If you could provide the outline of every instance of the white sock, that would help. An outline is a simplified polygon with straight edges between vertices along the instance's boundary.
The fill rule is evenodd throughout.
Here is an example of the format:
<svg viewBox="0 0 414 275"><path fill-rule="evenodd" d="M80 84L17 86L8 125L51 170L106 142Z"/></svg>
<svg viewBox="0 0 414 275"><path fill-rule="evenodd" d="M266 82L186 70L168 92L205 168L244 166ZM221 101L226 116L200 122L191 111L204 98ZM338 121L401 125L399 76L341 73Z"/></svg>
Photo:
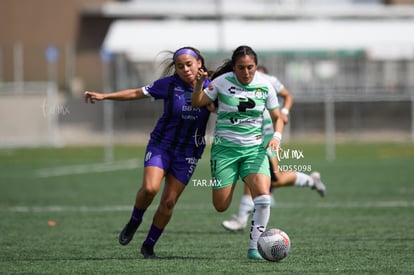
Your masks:
<svg viewBox="0 0 414 275"><path fill-rule="evenodd" d="M257 249L257 242L259 237L266 229L269 220L270 214L270 204L271 200L270 195L262 195L257 197L253 200L254 204L254 211L252 219L251 228L250 234L249 249Z"/></svg>
<svg viewBox="0 0 414 275"><path fill-rule="evenodd" d="M310 187L314 186L314 182L313 178L308 175L301 172L296 172L296 182L295 180L294 186L301 187Z"/></svg>
<svg viewBox="0 0 414 275"><path fill-rule="evenodd" d="M239 206L239 210L238 215L239 221L243 222L243 223L247 224L248 219L251 212L253 211L254 207L254 203L252 198L251 195L243 195L240 202Z"/></svg>

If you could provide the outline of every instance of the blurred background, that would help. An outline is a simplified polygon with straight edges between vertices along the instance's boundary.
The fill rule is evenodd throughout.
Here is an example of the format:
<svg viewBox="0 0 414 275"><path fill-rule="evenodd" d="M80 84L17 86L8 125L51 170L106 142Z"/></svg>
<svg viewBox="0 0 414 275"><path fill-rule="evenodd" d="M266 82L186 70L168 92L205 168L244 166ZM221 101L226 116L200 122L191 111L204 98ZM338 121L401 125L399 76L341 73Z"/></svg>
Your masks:
<svg viewBox="0 0 414 275"><path fill-rule="evenodd" d="M141 0L119 1L97 0L1 0L0 5L0 147L24 147L104 144L145 143L150 132L162 111L162 103L145 100L133 102L109 102L87 105L83 102L82 93L86 90L102 91L106 92L146 85L160 77L160 67L165 51L173 51L182 46L194 46L204 54L209 69L214 69L230 56L233 49L243 44L253 47L259 55L259 63L263 65L285 85L296 98L285 136L285 141L313 141L326 143L326 158L335 158L335 143L348 141L414 142L414 0L336 0Z"/></svg>

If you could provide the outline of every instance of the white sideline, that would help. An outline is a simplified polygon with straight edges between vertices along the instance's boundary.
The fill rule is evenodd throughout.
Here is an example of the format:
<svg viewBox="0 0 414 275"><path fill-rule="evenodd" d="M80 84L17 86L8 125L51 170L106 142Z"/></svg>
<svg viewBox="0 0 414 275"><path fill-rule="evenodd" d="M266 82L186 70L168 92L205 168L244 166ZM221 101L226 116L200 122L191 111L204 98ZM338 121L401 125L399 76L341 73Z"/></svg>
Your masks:
<svg viewBox="0 0 414 275"><path fill-rule="evenodd" d="M143 165L141 163L138 159L130 159L128 160L116 161L112 162L82 165L77 165L56 167L40 169L35 172L35 176L39 178L44 178L64 176L78 174L97 173L113 171L135 169Z"/></svg>
<svg viewBox="0 0 414 275"><path fill-rule="evenodd" d="M53 206L24 206L4 207L0 208L0 212L26 213L31 212L39 213L58 212L114 212L131 211L132 205L95 206L60 206L57 205ZM380 201L376 202L357 202L335 203L318 203L310 205L305 203L277 203L275 208L287 209L306 208L306 209L313 208L387 208L391 208L402 207L407 208L414 207L414 201ZM187 204L178 204L174 209L181 210L203 210L214 211L212 204L207 203ZM153 205L148 209L152 210L156 209L157 205Z"/></svg>

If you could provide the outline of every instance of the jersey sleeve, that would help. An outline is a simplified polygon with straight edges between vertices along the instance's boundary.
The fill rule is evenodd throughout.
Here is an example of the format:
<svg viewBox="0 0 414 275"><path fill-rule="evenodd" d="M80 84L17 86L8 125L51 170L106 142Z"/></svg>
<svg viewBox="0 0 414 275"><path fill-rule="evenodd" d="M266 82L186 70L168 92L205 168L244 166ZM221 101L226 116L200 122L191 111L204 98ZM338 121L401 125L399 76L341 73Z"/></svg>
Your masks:
<svg viewBox="0 0 414 275"><path fill-rule="evenodd" d="M215 101L218 95L218 90L216 86L217 81L214 81L213 79L213 81L209 83L207 87L203 90L207 97L211 99L213 101Z"/></svg>
<svg viewBox="0 0 414 275"><path fill-rule="evenodd" d="M143 87L142 86L143 93L147 96L153 97L155 99L163 99L167 98L168 94L167 95L169 81L165 78L154 81L152 84L150 84Z"/></svg>
<svg viewBox="0 0 414 275"><path fill-rule="evenodd" d="M270 76L269 79L277 94L278 94L285 88L283 84L274 76Z"/></svg>
<svg viewBox="0 0 414 275"><path fill-rule="evenodd" d="M272 110L280 107L278 100L278 98L275 90L272 85L271 87L270 85L268 95L266 102L266 107L268 110Z"/></svg>

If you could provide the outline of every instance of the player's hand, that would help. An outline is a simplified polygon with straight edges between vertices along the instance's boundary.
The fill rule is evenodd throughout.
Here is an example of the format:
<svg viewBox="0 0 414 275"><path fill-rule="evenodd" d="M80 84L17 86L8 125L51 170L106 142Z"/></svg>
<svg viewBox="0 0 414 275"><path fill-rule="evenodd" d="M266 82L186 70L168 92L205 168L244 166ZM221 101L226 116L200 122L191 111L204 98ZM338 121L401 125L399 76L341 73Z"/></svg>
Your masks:
<svg viewBox="0 0 414 275"><path fill-rule="evenodd" d="M277 151L281 150L280 145L280 139L275 138L273 137L269 142L266 148L270 148L273 152L279 152Z"/></svg>
<svg viewBox="0 0 414 275"><path fill-rule="evenodd" d="M204 83L205 80L208 76L208 72L204 71L201 67L197 72L196 77L197 82L202 83Z"/></svg>
<svg viewBox="0 0 414 275"><path fill-rule="evenodd" d="M100 101L104 99L104 95L100 93L93 92L87 91L84 92L84 97L85 103L89 103L89 102L93 104L95 103L95 100Z"/></svg>
<svg viewBox="0 0 414 275"><path fill-rule="evenodd" d="M288 124L289 120L289 116L285 114L281 113L280 116L285 125Z"/></svg>
<svg viewBox="0 0 414 275"><path fill-rule="evenodd" d="M214 103L215 102L212 102L206 105L207 109L208 110L213 113L216 113L217 109L216 111L216 107Z"/></svg>

